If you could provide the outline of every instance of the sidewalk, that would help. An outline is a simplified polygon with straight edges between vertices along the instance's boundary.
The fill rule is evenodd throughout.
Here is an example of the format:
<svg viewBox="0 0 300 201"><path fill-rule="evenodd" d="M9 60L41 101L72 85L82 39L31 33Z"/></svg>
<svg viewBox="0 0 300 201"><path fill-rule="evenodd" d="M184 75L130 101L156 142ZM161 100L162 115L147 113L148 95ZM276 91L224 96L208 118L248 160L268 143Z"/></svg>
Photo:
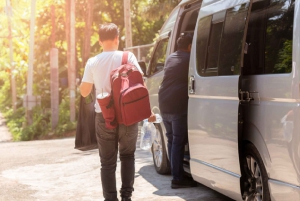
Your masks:
<svg viewBox="0 0 300 201"><path fill-rule="evenodd" d="M5 120L2 114L0 112L0 143L3 142L13 141L12 140L12 136L8 129L6 125Z"/></svg>

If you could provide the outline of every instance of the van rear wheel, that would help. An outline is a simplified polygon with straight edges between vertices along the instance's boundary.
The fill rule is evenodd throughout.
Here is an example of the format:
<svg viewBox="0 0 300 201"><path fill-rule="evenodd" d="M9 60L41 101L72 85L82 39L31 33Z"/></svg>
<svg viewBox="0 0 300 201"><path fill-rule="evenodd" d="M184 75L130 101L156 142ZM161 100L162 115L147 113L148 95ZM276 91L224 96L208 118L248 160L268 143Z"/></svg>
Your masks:
<svg viewBox="0 0 300 201"><path fill-rule="evenodd" d="M152 147L152 152L154 165L157 172L157 173L162 174L169 174L170 172L170 165L169 160L167 156L166 146L164 140L162 130L160 126L161 125L155 125L157 130L155 139L154 140Z"/></svg>
<svg viewBox="0 0 300 201"><path fill-rule="evenodd" d="M268 176L265 167L257 149L256 149L254 145L250 144L247 144L244 149L243 157L244 187L243 199L246 201L270 201L270 196L268 184Z"/></svg>

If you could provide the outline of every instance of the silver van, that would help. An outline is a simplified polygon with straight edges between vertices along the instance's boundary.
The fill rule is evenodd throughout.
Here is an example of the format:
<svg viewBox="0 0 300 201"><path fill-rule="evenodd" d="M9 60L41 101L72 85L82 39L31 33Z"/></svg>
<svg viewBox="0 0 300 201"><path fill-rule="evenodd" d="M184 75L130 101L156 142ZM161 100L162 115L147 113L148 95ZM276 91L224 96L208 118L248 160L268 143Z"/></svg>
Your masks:
<svg viewBox="0 0 300 201"><path fill-rule="evenodd" d="M185 170L189 172L196 181L209 187L235 200L245 200L300 201L300 54L300 0L182 0L180 4L175 8L161 30L149 63L146 74L146 83L150 93L152 109L154 113L159 113L158 102L158 90L163 77L163 70L166 57L176 50L176 40L182 32L194 33L189 72L189 106L188 114L189 141L186 146L185 161ZM155 167L158 173L163 174L169 173L170 169L167 155L165 130L164 124L157 125L158 135L152 147L153 158Z"/></svg>

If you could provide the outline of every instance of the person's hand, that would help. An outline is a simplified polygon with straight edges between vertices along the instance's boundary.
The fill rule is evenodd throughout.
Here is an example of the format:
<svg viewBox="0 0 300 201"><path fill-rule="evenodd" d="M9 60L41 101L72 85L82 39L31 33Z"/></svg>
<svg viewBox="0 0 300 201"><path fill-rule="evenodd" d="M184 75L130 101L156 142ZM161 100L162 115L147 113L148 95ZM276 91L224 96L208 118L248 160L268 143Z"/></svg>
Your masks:
<svg viewBox="0 0 300 201"><path fill-rule="evenodd" d="M156 121L156 117L155 114L152 113L150 117L148 118L148 122L155 122Z"/></svg>

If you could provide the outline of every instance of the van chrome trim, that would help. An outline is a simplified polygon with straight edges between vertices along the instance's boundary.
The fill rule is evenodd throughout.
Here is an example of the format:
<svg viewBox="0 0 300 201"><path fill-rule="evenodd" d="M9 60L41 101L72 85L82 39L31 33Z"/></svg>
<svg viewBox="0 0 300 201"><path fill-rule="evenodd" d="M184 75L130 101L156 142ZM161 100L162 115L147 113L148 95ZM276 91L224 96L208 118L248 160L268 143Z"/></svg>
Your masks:
<svg viewBox="0 0 300 201"><path fill-rule="evenodd" d="M299 103L299 107L300 105L300 99L296 99L280 98L260 98L260 102L264 101L269 102L287 103ZM189 98L197 98L207 99L228 100L239 100L239 98L237 97L232 97L216 96L209 96L201 95L197 95L192 94Z"/></svg>
<svg viewBox="0 0 300 201"><path fill-rule="evenodd" d="M190 98L200 99L198 98L207 99L212 99L217 100L215 99L220 100L230 100L239 101L239 98L237 97L233 97L217 96L213 96L197 95L190 95L189 99Z"/></svg>
<svg viewBox="0 0 300 201"><path fill-rule="evenodd" d="M281 185L283 185L288 187L297 188L295 189L300 190L300 186L298 186L288 183L274 179L269 179L269 182Z"/></svg>
<svg viewBox="0 0 300 201"><path fill-rule="evenodd" d="M237 178L239 178L242 176L240 175L239 175L230 171L224 169L213 165L200 160L191 158L190 161L196 162L204 165L215 169L228 174Z"/></svg>

